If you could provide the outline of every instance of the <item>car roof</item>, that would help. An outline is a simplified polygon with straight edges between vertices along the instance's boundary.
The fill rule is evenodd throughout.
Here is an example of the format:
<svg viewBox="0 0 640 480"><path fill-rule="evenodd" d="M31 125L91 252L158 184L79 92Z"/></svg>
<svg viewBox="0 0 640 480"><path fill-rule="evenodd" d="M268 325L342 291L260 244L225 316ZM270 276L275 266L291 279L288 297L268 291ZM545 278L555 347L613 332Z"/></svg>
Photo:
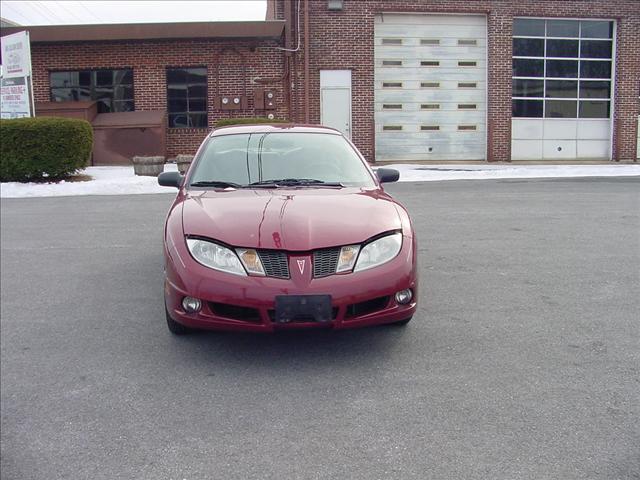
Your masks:
<svg viewBox="0 0 640 480"><path fill-rule="evenodd" d="M275 123L273 124L251 124L235 125L220 127L213 130L210 135L211 137L224 135L256 133L281 133L285 132L292 133L319 133L337 135L342 135L339 131L332 128L319 125L286 123Z"/></svg>

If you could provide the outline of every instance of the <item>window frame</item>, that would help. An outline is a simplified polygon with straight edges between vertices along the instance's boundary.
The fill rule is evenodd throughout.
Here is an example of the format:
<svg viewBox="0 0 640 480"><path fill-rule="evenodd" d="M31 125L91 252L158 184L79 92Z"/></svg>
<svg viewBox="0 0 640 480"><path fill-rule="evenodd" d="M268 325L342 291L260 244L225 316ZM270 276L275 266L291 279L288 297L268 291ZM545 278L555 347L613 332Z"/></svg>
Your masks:
<svg viewBox="0 0 640 480"><path fill-rule="evenodd" d="M88 87L90 94L90 101L98 102L98 113L120 113L124 112L135 111L135 79L133 67L126 66L124 67L104 67L81 69L72 70L68 69L56 69L48 70L49 90L49 98L51 102L62 103L66 100L58 101L54 99L53 90L66 89L76 89L87 88L79 84L62 87L54 87L52 84L52 74L61 73L78 74L78 78L82 72L86 72L90 74L90 82ZM120 71L129 71L131 74L131 83L121 83L116 86L131 87L131 95L130 99L122 100L117 100L117 102L124 103L130 103L132 110L114 110L113 107L116 101L113 95L115 91L116 84L111 81L110 87L112 90L112 94L110 98L110 109L105 111L101 111L100 104L101 98L95 97L95 92L100 88L107 88L103 85L98 85L96 74L101 71L111 71L113 80L113 72ZM81 100L69 100L72 101L83 101Z"/></svg>
<svg viewBox="0 0 640 480"><path fill-rule="evenodd" d="M167 120L169 129L192 129L207 130L209 127L209 107L208 109L209 93L208 83L209 77L209 71L207 65L192 65L188 66L165 66L165 82L166 100ZM177 111L170 110L169 106L170 98L169 93L170 89L170 85L177 85L176 82L169 82L169 72L175 70L183 70L187 71L197 69L205 71L205 79L204 84L192 84L187 80L185 84L186 90L186 111L181 110ZM189 87L204 85L205 89L205 93L204 97L195 97L192 99L204 100L205 111L197 110L191 111L189 104ZM191 125L183 126L178 126L172 125L170 120L172 115L185 115L188 121ZM191 119L191 115L201 115L204 114L205 120L205 126L193 126Z"/></svg>
<svg viewBox="0 0 640 480"><path fill-rule="evenodd" d="M512 118L525 119L547 119L552 118L571 119L592 118L593 117L580 117L581 103L596 100L604 103L608 102L607 109L609 113L608 117L594 117L598 119L612 119L614 114L613 110L615 86L615 70L617 23L615 19L589 18L526 17L514 17L514 23L518 20L544 20L544 35L512 35L512 45L516 39L535 39L543 41L543 56L529 56L512 54L512 66L516 59L542 60L542 76L536 76L516 75L512 72L512 109L516 101L533 101L542 102L542 117L516 116L512 114ZM547 40L572 40L578 42L576 57L553 57L547 56ZM547 80L577 82L577 87L576 97L547 97ZM573 61L577 62L577 72L574 76L560 77L553 77L547 76L547 64L549 60ZM547 117L547 101L574 101L577 105L575 117ZM582 56L582 41L605 41L611 43L611 54L609 58ZM557 20L578 22L578 31L577 36L549 36L547 21L555 21ZM540 96L517 96L513 88L516 80L537 80L543 82L543 89ZM610 66L610 74L609 78L593 77L582 77L582 62L607 62ZM586 37L582 35L583 24L595 21L610 23L611 38L598 37ZM583 96L581 83L586 81L601 82L609 82L609 97L591 97Z"/></svg>

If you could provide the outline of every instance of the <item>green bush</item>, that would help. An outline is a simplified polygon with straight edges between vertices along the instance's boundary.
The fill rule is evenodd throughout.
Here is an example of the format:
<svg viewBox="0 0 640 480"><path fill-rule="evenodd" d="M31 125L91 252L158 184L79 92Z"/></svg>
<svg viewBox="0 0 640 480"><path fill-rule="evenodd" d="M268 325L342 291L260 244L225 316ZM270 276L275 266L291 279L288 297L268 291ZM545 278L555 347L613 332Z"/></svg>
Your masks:
<svg viewBox="0 0 640 480"><path fill-rule="evenodd" d="M93 133L90 123L84 120L56 117L39 117L35 118L8 119L0 120L0 181L14 181L25 182L44 179L53 180L63 178L86 166L90 157L93 145Z"/></svg>
<svg viewBox="0 0 640 480"><path fill-rule="evenodd" d="M233 125L252 124L264 124L285 123L289 123L291 122L288 120L270 119L263 117L254 117L250 118L227 118L216 121L216 127L220 127Z"/></svg>

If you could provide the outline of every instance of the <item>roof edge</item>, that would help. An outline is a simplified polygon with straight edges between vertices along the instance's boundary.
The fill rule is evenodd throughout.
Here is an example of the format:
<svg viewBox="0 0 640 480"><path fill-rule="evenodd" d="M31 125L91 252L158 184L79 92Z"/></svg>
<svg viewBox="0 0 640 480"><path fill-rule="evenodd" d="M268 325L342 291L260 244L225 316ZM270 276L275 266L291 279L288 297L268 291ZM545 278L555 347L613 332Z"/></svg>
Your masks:
<svg viewBox="0 0 640 480"><path fill-rule="evenodd" d="M157 23L119 24L22 26L2 28L1 35L3 36L22 31L28 31L31 43L47 43L89 41L155 40L176 39L221 38L280 38L284 30L285 21L279 20L263 21L205 22Z"/></svg>

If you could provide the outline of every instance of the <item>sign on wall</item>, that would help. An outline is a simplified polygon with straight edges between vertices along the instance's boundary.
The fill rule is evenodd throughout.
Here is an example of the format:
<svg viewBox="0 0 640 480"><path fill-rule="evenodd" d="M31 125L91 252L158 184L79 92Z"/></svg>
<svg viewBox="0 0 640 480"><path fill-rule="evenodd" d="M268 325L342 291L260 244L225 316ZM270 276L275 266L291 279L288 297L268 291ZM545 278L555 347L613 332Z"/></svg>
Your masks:
<svg viewBox="0 0 640 480"><path fill-rule="evenodd" d="M25 31L2 37L0 46L2 54L2 74L0 84L0 118L13 118L30 117L34 111L31 93L32 89L31 82L31 66L29 33Z"/></svg>
<svg viewBox="0 0 640 480"><path fill-rule="evenodd" d="M30 52L29 33L26 31L25 31L1 37L1 44L3 68L3 77L7 78L26 77L31 75L31 63Z"/></svg>
<svg viewBox="0 0 640 480"><path fill-rule="evenodd" d="M5 119L29 117L31 112L27 78L24 76L19 78L2 78L0 89L1 113L1 118Z"/></svg>

